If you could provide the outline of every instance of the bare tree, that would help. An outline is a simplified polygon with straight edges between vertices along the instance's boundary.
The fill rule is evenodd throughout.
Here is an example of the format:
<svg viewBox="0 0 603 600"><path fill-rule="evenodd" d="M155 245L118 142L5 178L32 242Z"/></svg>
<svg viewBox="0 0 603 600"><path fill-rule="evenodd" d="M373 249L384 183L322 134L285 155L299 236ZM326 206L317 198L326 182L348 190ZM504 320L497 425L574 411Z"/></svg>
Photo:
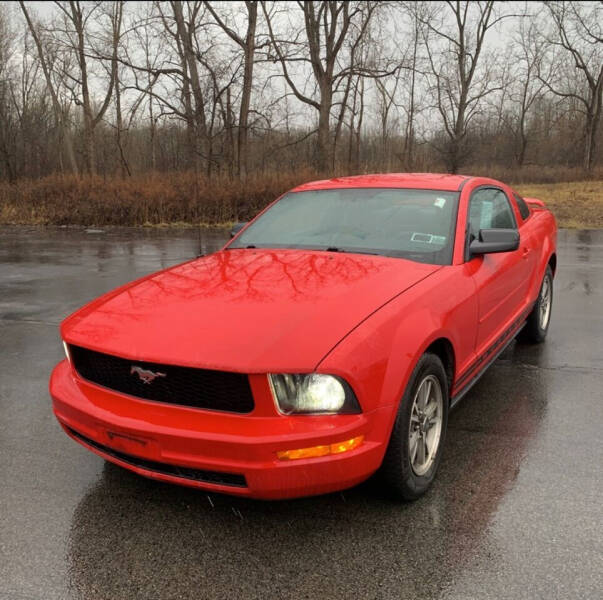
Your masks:
<svg viewBox="0 0 603 600"><path fill-rule="evenodd" d="M414 166L415 125L415 116L417 111L416 90L416 84L418 68L419 26L419 22L415 19L413 24L412 37L412 51L410 65L410 79L408 87L408 100L406 112L406 122L404 140L404 146L402 156L402 162L406 169L411 170Z"/></svg>
<svg viewBox="0 0 603 600"><path fill-rule="evenodd" d="M246 19L247 25L245 35L241 35L218 14L209 2L204 2L207 8L219 26L241 49L243 53L243 78L239 114L237 140L237 175L242 178L247 177L248 165L248 145L250 102L252 92L256 47L256 34L258 10L258 1L244 1L246 12Z"/></svg>
<svg viewBox="0 0 603 600"><path fill-rule="evenodd" d="M219 163L215 155L216 141L224 132L225 118L232 130L230 89L233 84L235 69L229 59L215 50L221 46L209 33L205 4L199 1L183 2L173 0L169 4L172 13L165 12L161 3L156 4L166 39L171 40L174 57L164 58L165 67L153 68L130 65L137 70L151 71L155 77L167 76L171 84L164 88L163 93L152 92L152 97L158 100L163 115L172 115L184 120L186 127L188 166L199 172L204 165L208 177ZM179 92L180 102L174 100L174 85ZM226 155L232 156L232 152L226 148ZM234 63L241 62L235 58Z"/></svg>
<svg viewBox="0 0 603 600"><path fill-rule="evenodd" d="M100 13L101 2L95 2L89 5L83 3L79 0L69 0L68 4L58 1L54 2L63 15L64 37L63 41L67 49L75 54L77 67L75 72L66 71L65 75L71 82L70 88L76 102L82 109L84 132L84 148L83 153L86 170L92 174L96 173L96 148L95 131L111 103L117 70L113 66L110 70L109 81L99 108L95 111L91 88L91 71L89 63L91 45L88 41L88 27L94 22L96 15ZM111 52L111 60L115 66L117 59L118 43L120 35L118 30L112 37ZM113 4L113 10L121 12L121 3L117 2ZM114 22L121 25L121 17Z"/></svg>
<svg viewBox="0 0 603 600"><path fill-rule="evenodd" d="M0 181L80 171L126 175L153 170L194 170L192 201L202 203L202 179L219 175L244 180L252 173L269 175L308 166L323 172L402 169L440 170L443 161L448 170L524 164L582 166L590 173L599 165L596 149L603 141L600 123L603 80L602 3L561 1L524 4L489 1L393 2L322 0L287 2L172 0L140 3L64 0L51 3L37 18L30 3L0 4ZM226 218L245 210L236 201L228 205ZM496 25L506 19L514 19L504 28Z"/></svg>
<svg viewBox="0 0 603 600"><path fill-rule="evenodd" d="M116 144L119 149L121 176L131 175L131 171L128 163L124 146L124 133L125 129L124 122L122 104L122 88L120 78L120 72L118 60L118 51L122 35L123 12L124 0L116 0L112 5L108 12L108 16L110 24L110 44L113 51L110 63L110 75L111 79L114 83L114 91L116 118L115 128L116 130Z"/></svg>
<svg viewBox="0 0 603 600"><path fill-rule="evenodd" d="M149 157L149 165L152 170L156 170L158 166L157 156L158 152L157 136L158 122L164 115L161 107L165 105L164 99L156 92L158 81L162 75L169 78L171 84L183 77L183 72L179 69L165 68L164 63L168 58L163 42L166 31L155 26L157 22L161 23L161 19L157 19L156 8L152 3L143 3L134 14L134 18L128 27L132 39L131 46L127 43L123 45L121 57L117 59L119 64L130 69L130 75L133 81L128 87L128 91L135 90L138 96L131 107L129 121L131 127L138 109L146 102L144 108L148 117ZM174 108L173 113L181 117L179 112ZM191 150L189 158L194 154ZM139 61L138 51L141 55ZM137 56L132 57L131 52Z"/></svg>
<svg viewBox="0 0 603 600"><path fill-rule="evenodd" d="M285 80L297 99L316 110L318 114L318 131L317 148L314 162L317 169L324 169L333 163L333 145L331 140L330 119L338 84L352 71L358 69L347 64L340 64L341 52L347 36L354 36L350 45L352 49L360 43L366 31L377 6L376 2L316 1L297 2L303 13L304 23L303 32L296 32L287 39L276 35L274 23L278 19L268 11L265 1L262 5L276 61L280 63ZM314 85L318 92L317 97L307 93L297 81L291 70L291 65L303 63L310 64Z"/></svg>
<svg viewBox="0 0 603 600"><path fill-rule="evenodd" d="M584 116L584 133L583 168L587 171L591 171L594 161L598 128L602 110L603 84L603 8L601 3L591 2L545 2L553 24L553 32L545 37L552 50L549 59L548 69L541 69L539 76L543 84L553 93L562 98L575 100L581 105ZM564 56L570 60L574 68L569 68Z"/></svg>
<svg viewBox="0 0 603 600"><path fill-rule="evenodd" d="M415 161L414 157L416 137L416 116L421 111L417 99L417 91L421 74L421 58L419 54L421 39L421 24L416 15L416 3L401 2L396 5L393 13L395 49L398 63L397 68L386 78L376 80L381 131L383 141L383 151L386 152L386 139L395 132L387 132L389 117L396 112L401 111L405 115L403 126L397 118L397 127L398 137L402 137L401 151L397 152L396 156L405 170L413 170Z"/></svg>
<svg viewBox="0 0 603 600"><path fill-rule="evenodd" d="M458 1L432 4L418 3L414 9L415 18L421 23L424 43L430 66L431 87L436 98L436 108L441 118L447 143L438 147L450 172L456 173L470 151L467 141L468 126L479 110L483 99L501 87L493 78L490 64L478 71L483 59L487 34L496 24L511 15L496 15L493 1L462 2ZM453 25L448 27L448 17L452 17Z"/></svg>
<svg viewBox="0 0 603 600"><path fill-rule="evenodd" d="M199 13L202 6L200 2L186 2L187 14L183 12L183 3L177 0L172 0L170 3L176 27L173 33L177 46L183 74L184 74L182 92L189 135L189 142L193 155L196 170L199 164L198 157L203 155L207 156L207 151L203 144L207 141L207 127L204 96L201 86L194 41Z"/></svg>
<svg viewBox="0 0 603 600"><path fill-rule="evenodd" d="M58 94L56 87L53 81L42 42L38 31L31 18L23 0L19 0L19 3L36 46L40 62L49 92L51 96L56 120L59 126L61 142L66 151L72 172L78 174L78 168L74 152L70 133L68 129L64 112Z"/></svg>
<svg viewBox="0 0 603 600"><path fill-rule="evenodd" d="M4 7L0 5L0 156L9 182L13 182L16 178L16 166L14 160L14 145L10 141L14 136L14 131L15 126L10 93L11 85L10 62L15 36L9 25L8 16Z"/></svg>
<svg viewBox="0 0 603 600"><path fill-rule="evenodd" d="M353 82L352 103L349 113L349 135L348 144L347 167L349 172L357 174L360 170L360 146L362 129L365 111L365 78L356 75Z"/></svg>
<svg viewBox="0 0 603 600"><path fill-rule="evenodd" d="M513 51L510 56L509 62L513 71L513 81L510 85L508 96L508 111L504 118L504 122L511 132L514 139L514 156L517 166L523 166L529 141L528 130L528 123L532 110L536 105L543 92L544 85L538 77L538 72L542 58L543 47L538 35L535 15L525 15L519 21L513 40Z"/></svg>
<svg viewBox="0 0 603 600"><path fill-rule="evenodd" d="M63 171L61 151L57 153L56 124L52 111L52 107L48 106L45 82L40 77L40 63L30 48L31 38L26 29L24 35L18 35L14 22L7 19L8 12L0 5L0 172L11 182L23 176L38 176L58 167Z"/></svg>

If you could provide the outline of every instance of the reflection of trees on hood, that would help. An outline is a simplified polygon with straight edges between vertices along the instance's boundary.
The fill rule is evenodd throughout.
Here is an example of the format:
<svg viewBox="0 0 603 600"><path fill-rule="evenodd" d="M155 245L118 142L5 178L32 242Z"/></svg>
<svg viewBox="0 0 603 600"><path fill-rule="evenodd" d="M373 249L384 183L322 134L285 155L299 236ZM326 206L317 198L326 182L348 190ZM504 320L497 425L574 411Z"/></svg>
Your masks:
<svg viewBox="0 0 603 600"><path fill-rule="evenodd" d="M127 291L134 306L138 302L151 303L155 301L154 287L159 292L190 299L226 295L225 301L248 300L268 301L272 299L291 299L301 296L310 299L327 286L335 286L346 283L351 284L386 267L385 262L366 257L295 251L273 251L232 250L217 253L196 261L182 265L148 280L142 285Z"/></svg>

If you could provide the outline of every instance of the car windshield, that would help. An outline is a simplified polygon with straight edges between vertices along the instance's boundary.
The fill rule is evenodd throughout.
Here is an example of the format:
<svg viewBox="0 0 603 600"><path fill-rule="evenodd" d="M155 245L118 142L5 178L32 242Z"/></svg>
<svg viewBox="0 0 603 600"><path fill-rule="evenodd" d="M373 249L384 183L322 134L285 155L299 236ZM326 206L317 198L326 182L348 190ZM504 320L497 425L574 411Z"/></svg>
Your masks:
<svg viewBox="0 0 603 600"><path fill-rule="evenodd" d="M451 263L459 193L433 190L358 188L292 192L285 195L247 228L228 248L295 248L384 255L405 258L419 262L444 265Z"/></svg>

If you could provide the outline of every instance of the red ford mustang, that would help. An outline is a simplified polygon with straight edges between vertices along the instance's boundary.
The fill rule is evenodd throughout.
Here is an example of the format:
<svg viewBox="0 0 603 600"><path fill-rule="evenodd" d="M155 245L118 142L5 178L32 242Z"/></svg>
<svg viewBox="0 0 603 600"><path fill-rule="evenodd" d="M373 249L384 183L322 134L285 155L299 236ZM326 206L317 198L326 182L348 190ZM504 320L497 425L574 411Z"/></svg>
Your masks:
<svg viewBox="0 0 603 600"><path fill-rule="evenodd" d="M49 386L55 415L68 435L103 458L148 477L214 491L263 498L281 498L324 493L353 486L379 470L392 490L406 500L423 495L434 479L442 455L448 413L517 334L533 342L543 342L549 325L556 260L556 223L541 201L521 198L507 186L491 179L429 174L391 174L341 178L305 184L285 194L246 226L220 251L140 279L91 302L65 320L61 327L67 358L54 369Z"/></svg>

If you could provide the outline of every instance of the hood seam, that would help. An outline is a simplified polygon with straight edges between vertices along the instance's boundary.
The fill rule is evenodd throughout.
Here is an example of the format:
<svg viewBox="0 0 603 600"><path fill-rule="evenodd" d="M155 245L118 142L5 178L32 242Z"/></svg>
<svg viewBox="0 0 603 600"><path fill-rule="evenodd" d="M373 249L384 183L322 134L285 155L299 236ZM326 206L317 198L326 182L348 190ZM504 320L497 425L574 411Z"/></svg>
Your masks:
<svg viewBox="0 0 603 600"><path fill-rule="evenodd" d="M387 305L419 283L438 272L445 266L441 265L437 269L427 274L390 298L372 311L362 319L346 333L342 337L342 338L333 345L316 364L312 370L316 372L323 361L351 334L366 321Z"/></svg>

